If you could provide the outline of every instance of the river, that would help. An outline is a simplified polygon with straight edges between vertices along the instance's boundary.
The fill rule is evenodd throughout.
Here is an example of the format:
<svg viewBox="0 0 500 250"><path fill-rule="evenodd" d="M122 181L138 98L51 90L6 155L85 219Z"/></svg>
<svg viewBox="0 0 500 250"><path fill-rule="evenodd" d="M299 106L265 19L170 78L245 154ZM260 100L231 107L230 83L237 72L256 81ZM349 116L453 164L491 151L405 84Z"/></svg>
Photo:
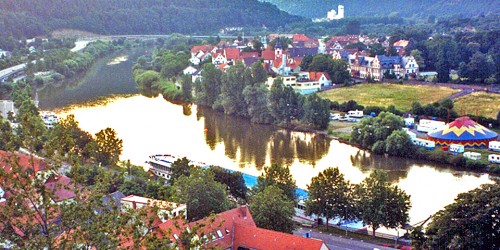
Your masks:
<svg viewBox="0 0 500 250"><path fill-rule="evenodd" d="M289 166L298 186L305 189L311 179L326 168L337 166L347 179L353 183L358 183L374 169L383 169L388 171L391 180L411 196L410 225L422 221L454 201L457 194L471 190L482 184L492 182L490 175L453 170L433 163L373 155L346 144L327 138L323 135L278 129L271 126L251 124L246 120L227 116L195 105L187 106L173 104L160 97L146 97L139 94L131 77L130 70L137 57L150 51L142 48L114 54L98 60L82 79L66 87L48 87L39 91L40 108L48 110L55 110L61 117L73 113L81 128L93 134L107 127L115 129L123 142L122 160L130 159L133 164L142 165L149 154L166 153L182 156L254 175L260 175L263 167L275 162Z"/></svg>

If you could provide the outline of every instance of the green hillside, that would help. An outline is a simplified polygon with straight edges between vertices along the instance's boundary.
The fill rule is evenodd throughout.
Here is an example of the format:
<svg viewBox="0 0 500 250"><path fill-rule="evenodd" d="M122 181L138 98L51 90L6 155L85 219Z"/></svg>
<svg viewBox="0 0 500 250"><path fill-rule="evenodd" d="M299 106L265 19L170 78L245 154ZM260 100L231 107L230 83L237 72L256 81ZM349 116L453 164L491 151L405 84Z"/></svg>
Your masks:
<svg viewBox="0 0 500 250"><path fill-rule="evenodd" d="M303 21L303 17L293 16L268 3L263 3L256 0L212 0L208 1L192 0L46 0L1 0L0 5L0 30L2 30L2 36L27 37L46 34L55 29L66 28L82 30L102 34L166 34L170 33L199 34L211 33L225 27L237 27L260 28L264 25L272 30L281 27L290 22Z"/></svg>
<svg viewBox="0 0 500 250"><path fill-rule="evenodd" d="M326 17L326 13L332 9L337 9L337 5L341 4L345 6L345 15L350 17L357 16L374 16L372 15L386 16L393 12L397 12L404 17L426 18L432 15L439 17L450 16L459 14L465 17L471 17L483 14L496 14L500 13L500 1L496 0L396 0L337 0L333 1L317 0L261 0L261 1L273 3L283 10L293 14L311 18Z"/></svg>

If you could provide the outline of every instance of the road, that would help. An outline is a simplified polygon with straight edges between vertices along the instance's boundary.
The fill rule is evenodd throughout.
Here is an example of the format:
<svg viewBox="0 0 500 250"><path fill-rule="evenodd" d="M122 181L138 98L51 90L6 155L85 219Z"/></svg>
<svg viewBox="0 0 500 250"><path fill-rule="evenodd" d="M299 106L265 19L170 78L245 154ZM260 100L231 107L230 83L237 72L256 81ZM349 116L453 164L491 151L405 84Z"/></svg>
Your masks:
<svg viewBox="0 0 500 250"><path fill-rule="evenodd" d="M314 238L323 240L328 247L332 250L371 250L375 249L386 250L395 250L392 248L381 246L371 243L339 236L322 233L313 229L305 228L300 228L294 231L294 235L302 235L308 232L311 232L311 237Z"/></svg>
<svg viewBox="0 0 500 250"><path fill-rule="evenodd" d="M0 80L5 79L13 74L20 72L26 69L26 63L25 63L14 66L1 70L0 71ZM83 41L79 41L75 42L75 46L70 50L73 52L78 52L82 50L91 42L93 41L89 40L81 40ZM32 63L36 63L36 61L32 61Z"/></svg>

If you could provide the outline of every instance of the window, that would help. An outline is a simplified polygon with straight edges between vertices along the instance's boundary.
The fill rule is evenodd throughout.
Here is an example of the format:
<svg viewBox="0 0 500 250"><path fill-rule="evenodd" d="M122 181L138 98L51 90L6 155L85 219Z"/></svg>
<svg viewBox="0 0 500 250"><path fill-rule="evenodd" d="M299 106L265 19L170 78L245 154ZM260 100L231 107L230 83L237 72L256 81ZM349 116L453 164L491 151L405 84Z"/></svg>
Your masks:
<svg viewBox="0 0 500 250"><path fill-rule="evenodd" d="M216 231L216 232L219 238L223 238L224 237L221 231L219 230Z"/></svg>

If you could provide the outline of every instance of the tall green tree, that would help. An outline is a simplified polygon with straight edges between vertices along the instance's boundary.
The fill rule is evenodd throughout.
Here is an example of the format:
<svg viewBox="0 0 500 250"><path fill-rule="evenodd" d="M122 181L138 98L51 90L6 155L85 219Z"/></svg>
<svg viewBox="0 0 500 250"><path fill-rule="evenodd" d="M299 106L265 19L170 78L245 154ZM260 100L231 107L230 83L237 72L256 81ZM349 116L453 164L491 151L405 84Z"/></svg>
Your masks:
<svg viewBox="0 0 500 250"><path fill-rule="evenodd" d="M172 187L173 193L173 198L175 201L187 204L187 217L189 221L195 221L206 217L212 213L220 213L234 207L234 204L228 199L227 186L216 181L215 181L213 172L195 167L191 172L190 177L182 176L177 179Z"/></svg>
<svg viewBox="0 0 500 250"><path fill-rule="evenodd" d="M186 102L191 102L192 98L193 100L192 94L193 86L192 79L190 75L183 75L181 79L181 83L183 100Z"/></svg>
<svg viewBox="0 0 500 250"><path fill-rule="evenodd" d="M385 152L389 153L391 155L402 157L407 157L413 153L416 149L415 145L412 143L410 136L405 131L401 130L395 130L389 135L385 141Z"/></svg>
<svg viewBox="0 0 500 250"><path fill-rule="evenodd" d="M340 218L344 220L354 219L356 216L353 199L353 187L344 177L337 168L328 168L321 172L315 177L312 178L310 186L308 185L309 196L306 202L306 210L308 214L314 214L320 216L325 217L327 229L329 219L334 218Z"/></svg>
<svg viewBox="0 0 500 250"><path fill-rule="evenodd" d="M314 93L305 97L304 107L304 115L302 119L307 123L311 124L314 128L321 129L325 129L328 127L330 115L330 104L329 100L323 99L319 97L316 93Z"/></svg>
<svg viewBox="0 0 500 250"><path fill-rule="evenodd" d="M184 157L174 161L171 165L170 182L171 183L173 184L179 177L184 176L189 177L194 166L190 164L190 160L185 157Z"/></svg>
<svg viewBox="0 0 500 250"><path fill-rule="evenodd" d="M234 198L238 198L246 201L247 191L247 187L242 173L237 171L231 171L218 166L210 166L210 170L214 173L214 179L218 182L226 185L230 193Z"/></svg>
<svg viewBox="0 0 500 250"><path fill-rule="evenodd" d="M248 113L252 123L271 123L273 118L272 117L268 105L268 99L269 91L267 87L262 83L255 83L257 84L246 86L243 92L244 97L248 108Z"/></svg>
<svg viewBox="0 0 500 250"><path fill-rule="evenodd" d="M500 186L498 182L483 185L479 188L470 191L466 193L459 194L454 203L447 206L442 210L433 215L432 220L426 229L426 240L424 244L425 248L432 249L498 249L500 246L500 225L498 216L500 209Z"/></svg>
<svg viewBox="0 0 500 250"><path fill-rule="evenodd" d="M95 154L96 161L104 165L112 165L110 166L116 165L119 160L119 156L120 156L123 149L123 140L118 138L115 130L111 128L107 128L100 131L95 135L95 150L94 154Z"/></svg>
<svg viewBox="0 0 500 250"><path fill-rule="evenodd" d="M371 226L374 238L377 229L381 227L396 228L403 225L408 222L409 218L408 212L411 207L410 200L410 196L396 186L391 185L389 182L387 173L377 170L375 170L357 186L356 194L358 203L357 205L363 224Z"/></svg>
<svg viewBox="0 0 500 250"><path fill-rule="evenodd" d="M265 83L267 80L267 74L261 62L259 61L258 61L252 64L252 79L254 84L259 83Z"/></svg>
<svg viewBox="0 0 500 250"><path fill-rule="evenodd" d="M297 187L295 181L292 176L288 167L280 165L274 162L270 167L264 167L264 172L258 178L257 185L256 187L257 191L261 191L270 186L275 186L281 189L286 196L291 200L295 202L296 198L297 198L296 193L296 189Z"/></svg>
<svg viewBox="0 0 500 250"><path fill-rule="evenodd" d="M251 197L250 209L255 222L258 227L292 234L294 224L292 218L295 213L294 206L294 202L289 199L283 192L281 189L275 186L271 185Z"/></svg>
<svg viewBox="0 0 500 250"><path fill-rule="evenodd" d="M371 148L375 142L380 141L385 141L387 138L393 131L401 129L404 125L403 119L389 112L381 112L377 117L363 118L358 124L354 126L351 135L350 141L360 145L364 148Z"/></svg>
<svg viewBox="0 0 500 250"><path fill-rule="evenodd" d="M226 74L224 74L222 78L221 99L221 103L225 113L229 115L234 115L244 117L248 117L248 109L244 98L243 91L245 87L252 84L252 78L251 73L242 62L237 62L235 66L231 67Z"/></svg>
<svg viewBox="0 0 500 250"><path fill-rule="evenodd" d="M196 93L197 101L198 104L215 108L217 108L222 85L221 82L222 72L216 68L213 64L207 63L202 66L202 70L203 70L201 74L203 78L200 83Z"/></svg>

